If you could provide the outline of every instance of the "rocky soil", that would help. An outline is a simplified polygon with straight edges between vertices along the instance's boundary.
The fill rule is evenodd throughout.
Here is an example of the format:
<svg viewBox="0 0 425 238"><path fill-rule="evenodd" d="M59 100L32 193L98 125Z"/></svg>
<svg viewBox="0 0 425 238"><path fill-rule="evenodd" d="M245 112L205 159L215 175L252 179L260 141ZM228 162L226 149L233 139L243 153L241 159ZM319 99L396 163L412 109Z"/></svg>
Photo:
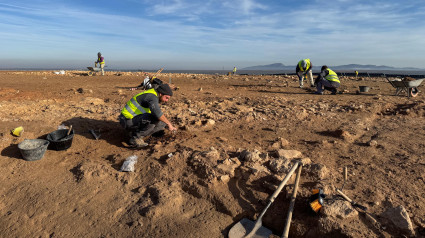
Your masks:
<svg viewBox="0 0 425 238"><path fill-rule="evenodd" d="M312 95L310 88L299 88L295 76L270 76L179 74L162 74L158 77L167 83L170 79L179 89L167 104L162 106L164 113L179 129L176 134L168 133L148 138L149 147L142 150L130 150L121 145L125 134L117 120L121 108L137 91L128 90L142 83L143 77L140 73L122 72L107 72L106 76L86 76L88 72L68 71L63 76L49 72L24 72L2 71L0 75L0 232L2 237L226 237L231 227L244 217L255 221L267 203L268 199L296 161L300 159L304 163L291 225L289 237L425 237L425 93L420 91L417 97L408 98L405 93L395 97L395 89L383 78L342 78L341 94ZM27 161L22 158L17 145L25 139L45 138L61 125L72 126L75 134L71 148L64 151L47 150L43 158L37 161ZM272 237L281 237L294 185L295 173L263 218L263 225L273 231ZM317 214L310 209L311 189L322 188L326 196L322 210ZM375 223L360 210L341 198L335 190L343 188L344 194L365 207ZM124 160L133 155L138 157L134 172L120 172ZM10 131L19 125L25 128L21 137L12 136ZM364 85L372 88L366 93L357 93L358 87ZM101 136L97 141L88 130L93 130ZM344 183L343 168L348 170L348 180Z"/></svg>

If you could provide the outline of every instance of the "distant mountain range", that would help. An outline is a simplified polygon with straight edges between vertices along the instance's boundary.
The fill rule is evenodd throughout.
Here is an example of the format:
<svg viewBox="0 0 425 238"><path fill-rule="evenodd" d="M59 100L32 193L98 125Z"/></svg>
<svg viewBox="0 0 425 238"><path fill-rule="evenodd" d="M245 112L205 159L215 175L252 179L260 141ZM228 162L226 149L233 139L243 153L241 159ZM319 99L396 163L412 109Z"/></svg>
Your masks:
<svg viewBox="0 0 425 238"><path fill-rule="evenodd" d="M423 70L425 69L421 69L412 67L406 67L398 68L389 66L381 65L380 66L374 65L347 64L349 65L330 66L329 64L329 68L336 70L399 70L397 71L404 70ZM241 69L242 70L295 70L296 66L296 65L287 66L281 63L275 63L267 65L252 66ZM318 66L314 66L313 64L313 70L321 71L320 70L322 65Z"/></svg>

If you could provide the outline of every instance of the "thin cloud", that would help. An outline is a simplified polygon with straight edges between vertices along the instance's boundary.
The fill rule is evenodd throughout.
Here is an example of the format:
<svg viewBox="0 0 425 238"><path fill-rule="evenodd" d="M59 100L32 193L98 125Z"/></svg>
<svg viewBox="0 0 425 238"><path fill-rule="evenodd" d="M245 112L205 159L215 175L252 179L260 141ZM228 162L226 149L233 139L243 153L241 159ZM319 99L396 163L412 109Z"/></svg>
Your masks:
<svg viewBox="0 0 425 238"><path fill-rule="evenodd" d="M23 1L22 6L18 4L0 3L1 31L0 44L9 46L2 53L4 57L37 57L42 54L54 57L60 52L76 59L92 56L90 52L100 50L114 60L130 59L134 61L142 59L154 59L158 62L162 60L172 63L183 59L187 62L191 59L195 62L211 60L217 62L221 59L232 61L244 61L268 63L280 62L290 64L302 57L308 57L337 63L341 62L354 63L371 63L370 59L380 59L382 63L391 62L391 57L400 59L400 64L413 57L423 61L425 56L418 54L417 46L422 44L425 27L421 24L425 18L425 8L413 0L400 3L391 0L372 2L343 0L330 2L326 1L315 1L302 4L291 5L277 1L272 3L249 0L192 1L188 0L172 0L168 1L134 1L129 4L140 11L123 12L104 6L101 10L97 10L98 6L93 4L81 5L67 1L44 4ZM353 59L361 59L363 55L364 62L349 62Z"/></svg>

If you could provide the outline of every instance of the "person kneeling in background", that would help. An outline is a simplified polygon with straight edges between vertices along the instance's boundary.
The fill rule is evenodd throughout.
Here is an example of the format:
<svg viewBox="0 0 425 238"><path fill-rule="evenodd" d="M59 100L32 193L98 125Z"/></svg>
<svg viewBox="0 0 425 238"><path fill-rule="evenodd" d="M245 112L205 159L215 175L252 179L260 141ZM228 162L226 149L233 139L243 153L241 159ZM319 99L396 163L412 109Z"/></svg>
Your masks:
<svg viewBox="0 0 425 238"><path fill-rule="evenodd" d="M318 76L316 80L316 87L317 91L314 93L322 95L324 89L329 90L330 90L332 95L336 95L337 91L337 88L340 87L340 81L336 73L325 65L321 67L321 72Z"/></svg>

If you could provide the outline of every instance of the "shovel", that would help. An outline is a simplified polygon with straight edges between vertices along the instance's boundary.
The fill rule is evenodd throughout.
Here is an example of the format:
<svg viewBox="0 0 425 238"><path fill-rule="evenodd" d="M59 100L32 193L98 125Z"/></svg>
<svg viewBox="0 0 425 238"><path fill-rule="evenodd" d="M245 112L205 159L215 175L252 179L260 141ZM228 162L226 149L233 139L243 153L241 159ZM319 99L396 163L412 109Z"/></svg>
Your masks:
<svg viewBox="0 0 425 238"><path fill-rule="evenodd" d="M299 182L301 174L302 166L299 166L298 169L295 182L294 188L291 199L290 204L289 210L288 211L287 218L283 233L281 238L288 238L290 225L291 225L292 215L294 209L295 201L298 189Z"/></svg>
<svg viewBox="0 0 425 238"><path fill-rule="evenodd" d="M272 231L262 225L262 218L267 210L274 201L288 181L291 176L301 163L299 160L293 166L280 184L276 190L270 198L268 203L258 218L256 222L250 220L246 218L244 218L233 226L229 231L228 236L230 238L240 238L244 237L255 238L268 238L272 233Z"/></svg>

